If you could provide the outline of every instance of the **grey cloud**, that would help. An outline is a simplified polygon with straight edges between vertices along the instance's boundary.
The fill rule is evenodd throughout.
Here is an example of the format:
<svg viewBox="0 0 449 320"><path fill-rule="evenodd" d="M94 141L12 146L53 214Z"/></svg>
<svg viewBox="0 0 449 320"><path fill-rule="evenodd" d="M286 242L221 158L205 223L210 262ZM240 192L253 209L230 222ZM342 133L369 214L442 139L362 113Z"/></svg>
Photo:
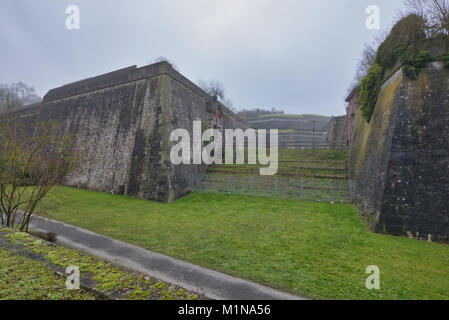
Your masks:
<svg viewBox="0 0 449 320"><path fill-rule="evenodd" d="M226 85L227 93L237 108L266 107L281 108L290 113L344 114L344 90L351 82L364 43L372 41L378 33L365 28L365 8L372 4L380 6L382 28L389 28L397 11L402 7L402 0L320 0L310 1L288 0L162 0L158 1L130 0L125 1L97 0L60 1L48 0L1 0L0 8L0 83L23 81L34 86L41 96L52 88L63 84L135 64L142 65L159 56L164 56L174 61L184 75L194 81L200 78L218 78ZM78 5L81 12L81 30L71 32L65 28L65 7L70 4Z"/></svg>

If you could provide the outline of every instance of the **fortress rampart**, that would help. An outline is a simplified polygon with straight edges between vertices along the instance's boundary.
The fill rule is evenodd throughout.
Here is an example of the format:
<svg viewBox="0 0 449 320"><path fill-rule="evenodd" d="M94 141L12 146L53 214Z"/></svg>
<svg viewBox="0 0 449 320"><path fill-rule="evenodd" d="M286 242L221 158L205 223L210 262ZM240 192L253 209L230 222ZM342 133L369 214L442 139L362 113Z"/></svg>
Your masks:
<svg viewBox="0 0 449 320"><path fill-rule="evenodd" d="M15 111L15 115L21 119L28 128L32 128L39 123L54 120L63 125L65 131L78 136L77 146L86 154L86 160L77 172L65 178L64 185L166 202L173 201L191 192L191 175L200 176L205 173L205 165L173 165L170 160L170 149L176 143L169 140L171 131L178 128L185 128L192 134L193 121L201 120L205 127L211 127L218 122L222 128L247 128L246 123L231 111L213 99L197 86L175 70L166 61L140 68L133 66L50 90L45 96L42 103L24 107Z"/></svg>
<svg viewBox="0 0 449 320"><path fill-rule="evenodd" d="M354 185L354 202L362 210L365 220L373 231L396 235L405 235L449 243L449 70L445 69L441 61L435 61L428 64L415 82L404 76L399 67L384 83L370 123L366 122L359 112L355 114L350 150L350 166L349 173Z"/></svg>

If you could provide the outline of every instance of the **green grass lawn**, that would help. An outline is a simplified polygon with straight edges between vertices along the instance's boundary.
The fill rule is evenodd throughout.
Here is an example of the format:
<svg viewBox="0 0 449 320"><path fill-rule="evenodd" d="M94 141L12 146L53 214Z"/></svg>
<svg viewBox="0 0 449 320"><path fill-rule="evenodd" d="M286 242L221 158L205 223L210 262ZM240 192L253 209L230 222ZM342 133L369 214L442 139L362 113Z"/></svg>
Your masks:
<svg viewBox="0 0 449 320"><path fill-rule="evenodd" d="M290 199L310 201L317 201L336 202L351 203L348 181L342 179L303 177L305 176L297 177L296 176L290 177L281 176L281 177L262 176L255 174L246 176L236 174L232 170L232 174L226 175L221 172L215 173L210 171L207 175L207 180L195 188L195 193L215 193L219 192L228 194L241 195L249 195L261 197L268 197L278 199Z"/></svg>
<svg viewBox="0 0 449 320"><path fill-rule="evenodd" d="M19 256L3 248L0 248L0 300L92 300L95 298L92 294L79 290L68 290L65 285L66 279L57 275L53 272L49 270L41 263L28 258Z"/></svg>
<svg viewBox="0 0 449 320"><path fill-rule="evenodd" d="M348 152L343 150L309 150L279 149L279 155L278 170L276 176L260 176L259 171L261 164L226 165L226 164L212 166L207 169L208 177L207 182L203 182L196 191L201 192L223 192L244 195L269 196L279 198L296 199L314 201L318 200L325 201L339 201L348 202L349 194L347 175L347 164Z"/></svg>
<svg viewBox="0 0 449 320"><path fill-rule="evenodd" d="M347 161L348 157L348 152L344 150L316 150L306 149L302 150L288 149L284 149L280 148L278 151L279 156L279 160L286 160L313 161L311 162L318 161Z"/></svg>
<svg viewBox="0 0 449 320"><path fill-rule="evenodd" d="M346 177L347 173L346 167L348 158L348 152L344 150L307 150L285 149L278 149L278 170L276 176L289 175L320 175ZM268 167L268 165L253 164L248 164L246 163L241 165L234 164L230 165L222 164L209 167L208 172L231 174L244 174L248 175L253 174L259 174L259 167ZM245 151L245 159L248 159L248 148Z"/></svg>
<svg viewBox="0 0 449 320"><path fill-rule="evenodd" d="M103 193L59 187L46 198L40 207L40 214L155 251L266 285L313 298L348 299L449 299L449 246L370 233L352 205L318 203L221 194L193 194L170 204L159 203ZM377 265L381 273L381 289L371 291L365 288L366 266Z"/></svg>

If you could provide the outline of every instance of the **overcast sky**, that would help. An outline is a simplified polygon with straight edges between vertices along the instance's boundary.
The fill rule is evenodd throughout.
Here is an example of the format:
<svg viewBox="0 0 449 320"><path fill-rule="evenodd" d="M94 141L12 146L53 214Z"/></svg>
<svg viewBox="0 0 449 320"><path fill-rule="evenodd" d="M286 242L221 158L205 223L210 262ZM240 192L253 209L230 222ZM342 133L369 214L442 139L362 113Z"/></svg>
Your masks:
<svg viewBox="0 0 449 320"><path fill-rule="evenodd" d="M217 78L225 84L227 96L233 101L236 108L278 108L294 114L308 113L334 115L345 114L344 94L353 77L364 43L371 42L380 31L366 29L365 22L368 16L365 12L367 5L377 5L380 9L380 30L389 30L399 10L403 8L403 0L159 0L0 0L0 83L23 81L35 87L38 94L42 96L51 88L132 65L142 66L158 56L165 56L174 62L185 76L195 82L200 78ZM80 30L67 30L65 8L72 3L80 8Z"/></svg>

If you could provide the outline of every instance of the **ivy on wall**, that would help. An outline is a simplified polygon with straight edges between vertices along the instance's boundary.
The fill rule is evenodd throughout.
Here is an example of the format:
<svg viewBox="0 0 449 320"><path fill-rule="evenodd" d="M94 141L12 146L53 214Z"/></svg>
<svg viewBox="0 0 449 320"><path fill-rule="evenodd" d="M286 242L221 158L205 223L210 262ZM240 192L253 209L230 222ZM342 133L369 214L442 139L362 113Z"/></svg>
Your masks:
<svg viewBox="0 0 449 320"><path fill-rule="evenodd" d="M423 68L425 67L426 63L432 60L432 58L427 50L421 50L414 54L413 54L408 51L403 53L401 57L402 70L406 76L413 80L416 80L420 73Z"/></svg>
<svg viewBox="0 0 449 320"><path fill-rule="evenodd" d="M374 63L369 69L367 74L361 81L361 87L359 95L359 102L361 110L362 115L366 120L369 123L371 119L375 106L377 102L380 91L381 86L384 75L384 67L376 63Z"/></svg>
<svg viewBox="0 0 449 320"><path fill-rule="evenodd" d="M423 49L426 39L425 31L426 29L425 21L418 15L412 14L398 21L387 38L379 47L374 64L370 68L367 74L361 81L361 87L359 97L359 102L363 116L369 124L380 93L380 89L386 68L393 68L399 61L402 66L403 73L412 80L416 80L422 70L431 58L428 51ZM447 63L449 65L449 57Z"/></svg>

